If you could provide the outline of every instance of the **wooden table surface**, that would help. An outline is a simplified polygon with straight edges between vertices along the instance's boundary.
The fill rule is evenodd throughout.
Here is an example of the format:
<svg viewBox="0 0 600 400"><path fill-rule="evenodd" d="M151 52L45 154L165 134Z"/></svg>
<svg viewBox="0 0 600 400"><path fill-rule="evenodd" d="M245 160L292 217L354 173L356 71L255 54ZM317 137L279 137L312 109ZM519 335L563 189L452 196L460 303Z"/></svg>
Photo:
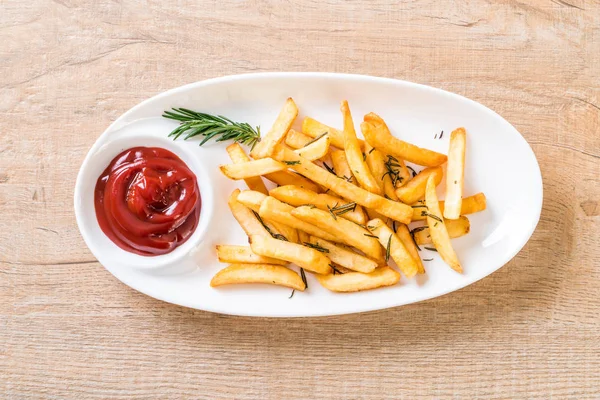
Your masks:
<svg viewBox="0 0 600 400"><path fill-rule="evenodd" d="M579 0L513 1L471 0L454 5L440 1L253 0L249 1L32 1L4 0L0 6L0 328L0 397L8 399L72 398L113 399L145 398L330 399L462 398L599 399L600 395L600 2ZM455 293L413 305L356 315L305 319L255 319L217 315L167 304L133 291L101 267L87 249L76 226L72 205L75 176L88 149L112 121L137 103L167 89L211 77L258 71L328 71L366 74L404 79L449 90L477 100L500 113L526 137L539 160L544 180L544 204L540 223L530 242L508 265L485 279Z"/></svg>

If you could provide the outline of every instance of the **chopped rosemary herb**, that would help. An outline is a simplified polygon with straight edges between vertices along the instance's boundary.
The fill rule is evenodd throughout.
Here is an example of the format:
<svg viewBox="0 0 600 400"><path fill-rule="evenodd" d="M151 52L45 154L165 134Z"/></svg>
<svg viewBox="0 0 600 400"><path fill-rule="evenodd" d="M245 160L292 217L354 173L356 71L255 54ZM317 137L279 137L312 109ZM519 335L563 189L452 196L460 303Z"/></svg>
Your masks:
<svg viewBox="0 0 600 400"><path fill-rule="evenodd" d="M336 215L341 215L348 212L353 211L355 211L357 204L354 202L350 203L349 203L342 205L337 206L337 202L334 207L330 209L330 212L334 213Z"/></svg>
<svg viewBox="0 0 600 400"><path fill-rule="evenodd" d="M431 261L434 259L432 258L428 259L423 259L423 261Z"/></svg>
<svg viewBox="0 0 600 400"><path fill-rule="evenodd" d="M396 233L397 233L396 221L393 220L392 223L392 228L395 234Z"/></svg>
<svg viewBox="0 0 600 400"><path fill-rule="evenodd" d="M390 235L388 239L388 242L386 247L386 251L385 260L387 262L389 261L391 248L391 243L392 235Z"/></svg>
<svg viewBox="0 0 600 400"><path fill-rule="evenodd" d="M294 296L295 292L295 289L293 289L289 297L287 298L290 299Z"/></svg>
<svg viewBox="0 0 600 400"><path fill-rule="evenodd" d="M437 249L430 247L423 247L427 250L433 251L437 252Z"/></svg>
<svg viewBox="0 0 600 400"><path fill-rule="evenodd" d="M312 209L317 207L313 204L307 203L308 204L303 204L297 207L307 206L305 207L310 207Z"/></svg>
<svg viewBox="0 0 600 400"><path fill-rule="evenodd" d="M387 176L391 177L392 184L395 188L397 183L402 183L403 178L400 174L400 170L401 166L396 158L388 154L388 158L385 165L387 172L382 175L382 180Z"/></svg>
<svg viewBox="0 0 600 400"><path fill-rule="evenodd" d="M413 208L429 208L425 205L423 205L419 204L415 205L410 206Z"/></svg>
<svg viewBox="0 0 600 400"><path fill-rule="evenodd" d="M334 266L334 265L330 263L329 265L333 270L333 275L338 274L344 274L339 270Z"/></svg>
<svg viewBox="0 0 600 400"><path fill-rule="evenodd" d="M305 289L308 289L308 285L304 269L302 268L300 268L301 276L302 280L305 285Z"/></svg>
<svg viewBox="0 0 600 400"><path fill-rule="evenodd" d="M413 241L418 250L421 251L421 249L418 245L414 236L415 234L416 233L425 229L427 229L427 226L423 226L415 228L409 232Z"/></svg>
<svg viewBox="0 0 600 400"><path fill-rule="evenodd" d="M407 167L412 173L412 174L414 178L417 174L417 173L412 167L408 166Z"/></svg>
<svg viewBox="0 0 600 400"><path fill-rule="evenodd" d="M274 233L264 222L260 216L256 211L252 210L252 211L255 216L265 229L273 238L284 241L288 241L288 239L284 236L278 233Z"/></svg>
<svg viewBox="0 0 600 400"><path fill-rule="evenodd" d="M364 236L370 237L378 239L378 236L377 236L370 234L366 234L365 232Z"/></svg>
<svg viewBox="0 0 600 400"><path fill-rule="evenodd" d="M324 133L314 138L305 144L304 147L305 147L317 141L329 133L327 132Z"/></svg>
<svg viewBox="0 0 600 400"><path fill-rule="evenodd" d="M328 205L327 204L327 208L329 212L334 219L335 220L337 220L337 217L330 206Z"/></svg>
<svg viewBox="0 0 600 400"><path fill-rule="evenodd" d="M329 172L334 175L336 175L334 168L330 167L327 163L323 162L323 165L325 169Z"/></svg>
<svg viewBox="0 0 600 400"><path fill-rule="evenodd" d="M444 133L443 129L440 134L439 139L442 139Z"/></svg>
<svg viewBox="0 0 600 400"><path fill-rule="evenodd" d="M363 161L367 160L366 159L366 155L363 151L362 156L363 154Z"/></svg>
<svg viewBox="0 0 600 400"><path fill-rule="evenodd" d="M373 148L370 149L372 150L369 150L368 154L370 154L375 150L374 146Z"/></svg>
<svg viewBox="0 0 600 400"><path fill-rule="evenodd" d="M300 161L282 161L284 164L289 165L296 165L300 164Z"/></svg>
<svg viewBox="0 0 600 400"><path fill-rule="evenodd" d="M306 242L302 243L307 247L311 248L324 253L328 253L330 252L329 249L323 247L317 244Z"/></svg>
<svg viewBox="0 0 600 400"><path fill-rule="evenodd" d="M421 212L421 216L429 217L439 222L443 222L442 219L441 219L435 215L431 214L424 210L422 211Z"/></svg>

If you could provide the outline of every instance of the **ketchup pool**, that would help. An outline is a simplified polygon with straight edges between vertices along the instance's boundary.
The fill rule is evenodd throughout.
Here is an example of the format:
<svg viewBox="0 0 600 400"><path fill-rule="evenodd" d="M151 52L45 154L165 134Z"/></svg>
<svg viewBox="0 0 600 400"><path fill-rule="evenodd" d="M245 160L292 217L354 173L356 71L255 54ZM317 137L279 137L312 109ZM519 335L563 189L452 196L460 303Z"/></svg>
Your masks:
<svg viewBox="0 0 600 400"><path fill-rule="evenodd" d="M198 225L201 208L201 197L195 175L179 157L166 149L154 147L135 147L124 151L115 157L96 181L94 200L96 216L101 229L111 241L124 250L144 256L155 256L169 253L189 239Z"/></svg>

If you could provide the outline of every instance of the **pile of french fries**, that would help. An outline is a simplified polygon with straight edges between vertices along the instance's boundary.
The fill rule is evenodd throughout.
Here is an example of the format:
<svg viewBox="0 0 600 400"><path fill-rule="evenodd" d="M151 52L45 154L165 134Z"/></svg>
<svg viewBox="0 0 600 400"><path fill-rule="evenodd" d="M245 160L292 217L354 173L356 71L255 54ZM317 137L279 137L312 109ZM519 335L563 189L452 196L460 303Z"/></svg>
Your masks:
<svg viewBox="0 0 600 400"><path fill-rule="evenodd" d="M358 140L348 102L343 100L341 108L343 130L338 130L308 117L303 120L301 133L290 128L298 115L298 109L291 97L286 102L270 131L252 150L249 157L237 142L226 148L233 163L221 166L221 172L231 179L245 181L248 190L234 190L228 201L231 212L249 238L249 246L218 245L216 249L220 262L231 264L217 273L211 281L212 287L240 283L265 283L285 286L301 292L307 288L305 271L314 274L321 285L334 292L351 292L395 285L400 281L401 275L393 265L409 279L425 272L419 245L430 245L451 268L460 273L464 270L449 240L469 233L470 223L465 215L485 210L486 199L483 193L463 198L466 131L462 127L451 132L448 156L410 144L393 136L383 119L374 113L366 114L360 127L365 140ZM438 201L436 187L444 181L444 166L446 162L445 201ZM417 174L409 171L406 162L426 167ZM409 230L408 223L424 220L425 224ZM268 191L263 178L276 184L276 188ZM300 267L300 273L289 267L290 263Z"/></svg>

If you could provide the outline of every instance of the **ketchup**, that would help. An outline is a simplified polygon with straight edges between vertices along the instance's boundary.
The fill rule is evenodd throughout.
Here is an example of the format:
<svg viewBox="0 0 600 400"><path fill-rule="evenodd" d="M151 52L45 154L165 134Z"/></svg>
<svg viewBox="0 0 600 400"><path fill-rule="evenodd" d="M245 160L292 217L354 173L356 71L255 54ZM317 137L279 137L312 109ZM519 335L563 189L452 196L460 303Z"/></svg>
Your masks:
<svg viewBox="0 0 600 400"><path fill-rule="evenodd" d="M97 219L102 230L116 245L127 251L146 256L154 256L169 253L190 238L198 224L201 206L201 199L195 175L180 158L171 152L161 148L135 147L124 151L114 158L98 179L96 183L94 200Z"/></svg>

